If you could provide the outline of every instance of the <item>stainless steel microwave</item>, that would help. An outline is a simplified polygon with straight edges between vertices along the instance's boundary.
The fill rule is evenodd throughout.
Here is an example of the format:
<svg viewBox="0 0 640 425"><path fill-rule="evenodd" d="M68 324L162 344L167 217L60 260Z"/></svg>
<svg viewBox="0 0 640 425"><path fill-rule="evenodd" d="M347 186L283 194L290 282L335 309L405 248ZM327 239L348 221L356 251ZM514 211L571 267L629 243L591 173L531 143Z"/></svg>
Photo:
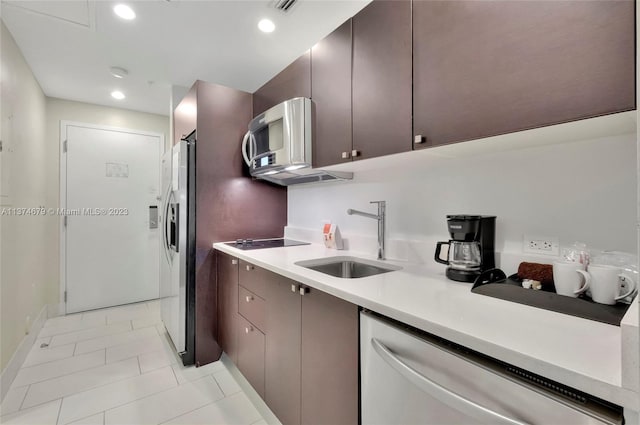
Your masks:
<svg viewBox="0 0 640 425"><path fill-rule="evenodd" d="M307 167L311 167L312 131L312 102L309 98L298 97L280 103L254 118L249 125L249 130L243 141L242 151L245 161L249 167L253 176L257 176L267 173L271 175L281 171L290 171Z"/></svg>
<svg viewBox="0 0 640 425"><path fill-rule="evenodd" d="M242 145L242 155L253 177L266 180L281 185L286 185L326 181L351 179L354 175L349 172L318 170L312 167L313 117L313 103L309 98L299 97L288 100L277 105L257 116L248 125L249 130L244 137Z"/></svg>

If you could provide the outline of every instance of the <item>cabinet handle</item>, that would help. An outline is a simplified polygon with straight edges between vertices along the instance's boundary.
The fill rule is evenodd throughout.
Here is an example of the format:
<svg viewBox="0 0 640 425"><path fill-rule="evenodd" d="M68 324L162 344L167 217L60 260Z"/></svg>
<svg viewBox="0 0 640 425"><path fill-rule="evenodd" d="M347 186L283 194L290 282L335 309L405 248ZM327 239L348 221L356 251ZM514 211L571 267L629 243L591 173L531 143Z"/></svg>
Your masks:
<svg viewBox="0 0 640 425"><path fill-rule="evenodd" d="M421 144L425 142L426 140L426 138L421 135L415 135L414 138L414 144Z"/></svg>
<svg viewBox="0 0 640 425"><path fill-rule="evenodd" d="M254 268L254 266L250 265L246 265L246 270L249 271L253 270Z"/></svg>
<svg viewBox="0 0 640 425"><path fill-rule="evenodd" d="M310 291L308 287L306 287L300 286L299 291L300 295L303 296L306 294L308 294Z"/></svg>
<svg viewBox="0 0 640 425"><path fill-rule="evenodd" d="M295 293L298 292L297 285L293 284L291 286L291 291Z"/></svg>
<svg viewBox="0 0 640 425"><path fill-rule="evenodd" d="M251 302L254 299L253 296L246 296L246 298L245 298L247 303Z"/></svg>
<svg viewBox="0 0 640 425"><path fill-rule="evenodd" d="M231 263L232 265L236 265L238 264L238 260L236 259L232 259Z"/></svg>
<svg viewBox="0 0 640 425"><path fill-rule="evenodd" d="M357 150L352 150L351 152L351 156L355 158L356 157L360 156L360 152Z"/></svg>
<svg viewBox="0 0 640 425"><path fill-rule="evenodd" d="M248 334L248 333L253 331L254 330L252 326L248 326L250 327L245 327L245 333Z"/></svg>
<svg viewBox="0 0 640 425"><path fill-rule="evenodd" d="M350 158L350 153L348 152L342 152L341 155L342 159L346 159Z"/></svg>

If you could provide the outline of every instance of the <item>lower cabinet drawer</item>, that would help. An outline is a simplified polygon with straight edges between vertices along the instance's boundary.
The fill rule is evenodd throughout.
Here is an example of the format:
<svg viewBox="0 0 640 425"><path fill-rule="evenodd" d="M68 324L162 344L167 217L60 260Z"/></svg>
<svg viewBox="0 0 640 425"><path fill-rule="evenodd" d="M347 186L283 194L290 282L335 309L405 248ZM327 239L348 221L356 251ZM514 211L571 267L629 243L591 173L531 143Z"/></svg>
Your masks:
<svg viewBox="0 0 640 425"><path fill-rule="evenodd" d="M238 309L239 313L261 331L266 332L265 325L265 311L266 305L265 300L248 290L242 286L239 286L238 299Z"/></svg>
<svg viewBox="0 0 640 425"><path fill-rule="evenodd" d="M238 319L238 327L237 367L238 368L260 396L264 399L265 389L265 335L239 314Z"/></svg>

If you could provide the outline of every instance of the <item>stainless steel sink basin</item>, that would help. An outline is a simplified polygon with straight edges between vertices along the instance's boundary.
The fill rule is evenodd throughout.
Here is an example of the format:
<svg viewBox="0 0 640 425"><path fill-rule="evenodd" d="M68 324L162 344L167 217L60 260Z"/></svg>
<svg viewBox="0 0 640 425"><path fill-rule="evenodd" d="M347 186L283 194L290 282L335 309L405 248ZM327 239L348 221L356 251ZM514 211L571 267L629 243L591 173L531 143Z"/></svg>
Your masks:
<svg viewBox="0 0 640 425"><path fill-rule="evenodd" d="M367 277L399 270L402 269L400 267L374 261L366 260L355 257L342 256L340 257L333 257L301 261L294 263L297 265L336 277L349 279Z"/></svg>

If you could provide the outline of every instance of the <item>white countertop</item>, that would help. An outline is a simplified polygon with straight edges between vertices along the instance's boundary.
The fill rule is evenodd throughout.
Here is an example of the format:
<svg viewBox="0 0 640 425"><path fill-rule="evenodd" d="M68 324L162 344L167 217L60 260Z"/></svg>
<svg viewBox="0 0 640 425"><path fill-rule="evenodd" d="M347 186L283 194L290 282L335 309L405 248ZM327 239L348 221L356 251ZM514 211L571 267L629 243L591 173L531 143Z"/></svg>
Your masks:
<svg viewBox="0 0 640 425"><path fill-rule="evenodd" d="M621 331L619 327L527 306L472 293L470 284L454 282L445 277L443 267L441 272L435 273L424 266L398 261L384 261L403 268L399 271L358 279L341 279L295 265L297 261L348 255L375 260L371 257L348 251L331 250L317 244L301 246L243 251L222 243L214 243L214 248L317 289L498 359L633 410L639 410L638 394L622 387Z"/></svg>

